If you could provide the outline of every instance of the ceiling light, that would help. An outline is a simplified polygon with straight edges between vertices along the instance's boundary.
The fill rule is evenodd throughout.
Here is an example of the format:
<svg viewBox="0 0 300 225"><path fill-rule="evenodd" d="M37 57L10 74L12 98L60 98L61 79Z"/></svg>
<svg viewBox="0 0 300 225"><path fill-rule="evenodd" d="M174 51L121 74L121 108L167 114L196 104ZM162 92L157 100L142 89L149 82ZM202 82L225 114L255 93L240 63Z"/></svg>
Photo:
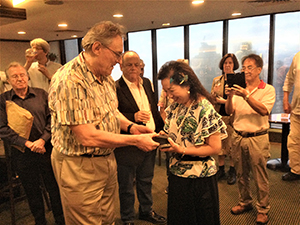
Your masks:
<svg viewBox="0 0 300 225"><path fill-rule="evenodd" d="M77 38L77 35L73 35L70 37L74 38Z"/></svg>
<svg viewBox="0 0 300 225"><path fill-rule="evenodd" d="M163 23L162 26L170 26L170 23Z"/></svg>
<svg viewBox="0 0 300 225"><path fill-rule="evenodd" d="M15 6L27 0L13 0L12 3L13 1L13 6Z"/></svg>
<svg viewBox="0 0 300 225"><path fill-rule="evenodd" d="M67 27L68 25L64 23L60 24L58 24L58 27Z"/></svg>
<svg viewBox="0 0 300 225"><path fill-rule="evenodd" d="M113 17L118 18L122 18L124 16L121 14L114 14Z"/></svg>
<svg viewBox="0 0 300 225"><path fill-rule="evenodd" d="M194 4L195 5L204 3L204 0L195 0L191 2L193 3L191 4Z"/></svg>
<svg viewBox="0 0 300 225"><path fill-rule="evenodd" d="M23 35L27 33L24 31L19 31L18 34Z"/></svg>
<svg viewBox="0 0 300 225"><path fill-rule="evenodd" d="M240 16L242 14L238 12L235 13L232 13L232 16Z"/></svg>

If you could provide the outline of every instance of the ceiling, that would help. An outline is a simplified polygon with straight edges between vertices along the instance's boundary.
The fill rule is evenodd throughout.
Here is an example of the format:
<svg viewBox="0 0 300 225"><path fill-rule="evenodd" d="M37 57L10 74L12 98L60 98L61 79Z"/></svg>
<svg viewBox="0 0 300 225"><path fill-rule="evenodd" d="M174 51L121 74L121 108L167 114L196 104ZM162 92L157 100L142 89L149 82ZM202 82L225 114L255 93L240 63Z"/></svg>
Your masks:
<svg viewBox="0 0 300 225"><path fill-rule="evenodd" d="M135 31L161 28L163 23L167 22L174 26L197 23L221 20L235 18L230 15L235 12L241 12L243 17L281 12L297 11L300 10L300 0L207 0L202 4L196 6L191 4L191 0L87 0L63 0L64 4L60 5L49 5L44 3L44 0L27 0L27 2L21 4L16 7L26 9L27 19L22 21L8 23L2 18L0 18L0 39L29 40L39 37L43 38L48 41L66 39L70 39L72 35L83 37L89 28L99 21L108 20L119 23L125 26L128 31ZM58 28L58 23L68 23L68 28ZM113 18L112 14L120 13L125 16L122 18ZM17 31L25 31L26 35L18 35ZM264 3L260 1L268 1Z"/></svg>

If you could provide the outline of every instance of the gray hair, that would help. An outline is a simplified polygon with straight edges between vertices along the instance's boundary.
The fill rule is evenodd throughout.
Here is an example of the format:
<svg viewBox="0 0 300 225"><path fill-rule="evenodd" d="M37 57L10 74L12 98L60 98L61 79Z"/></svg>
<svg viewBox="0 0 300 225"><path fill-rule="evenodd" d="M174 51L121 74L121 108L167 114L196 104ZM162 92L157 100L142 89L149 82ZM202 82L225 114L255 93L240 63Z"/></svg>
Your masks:
<svg viewBox="0 0 300 225"><path fill-rule="evenodd" d="M109 21L103 21L94 25L87 33L82 40L82 46L83 48L86 52L90 52L93 44L97 41L105 45L109 45L114 37L121 36L125 41L126 37L126 34L124 30L124 27L118 24L114 24L113 22Z"/></svg>
<svg viewBox="0 0 300 225"><path fill-rule="evenodd" d="M32 48L34 44L35 45L42 48L45 53L49 53L50 49L50 46L48 42L41 38L35 38L37 39L33 39L30 43L30 45Z"/></svg>
<svg viewBox="0 0 300 225"><path fill-rule="evenodd" d="M8 81L9 77L8 70L13 67L21 67L25 69L23 70L25 70L27 75L28 75L27 71L24 67L23 65L22 65L18 62L11 62L7 67L5 70L6 78Z"/></svg>

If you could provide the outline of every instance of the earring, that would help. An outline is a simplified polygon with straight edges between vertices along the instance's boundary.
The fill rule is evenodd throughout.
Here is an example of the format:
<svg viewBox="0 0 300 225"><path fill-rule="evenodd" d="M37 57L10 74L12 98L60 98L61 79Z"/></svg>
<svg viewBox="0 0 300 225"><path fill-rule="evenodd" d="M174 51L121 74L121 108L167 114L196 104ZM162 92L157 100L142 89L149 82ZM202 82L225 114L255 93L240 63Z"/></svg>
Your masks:
<svg viewBox="0 0 300 225"><path fill-rule="evenodd" d="M190 91L187 91L188 94L190 94Z"/></svg>

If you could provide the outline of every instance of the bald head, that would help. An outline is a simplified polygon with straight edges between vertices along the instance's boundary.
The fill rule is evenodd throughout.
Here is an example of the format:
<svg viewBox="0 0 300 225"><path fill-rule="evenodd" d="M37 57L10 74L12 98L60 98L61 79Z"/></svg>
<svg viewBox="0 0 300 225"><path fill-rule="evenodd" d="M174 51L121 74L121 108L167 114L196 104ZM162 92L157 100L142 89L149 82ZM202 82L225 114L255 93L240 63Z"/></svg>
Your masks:
<svg viewBox="0 0 300 225"><path fill-rule="evenodd" d="M140 62L140 58L138 54L136 52L132 51L128 51L124 53L122 57L121 69L125 78L129 80L131 82L138 82L141 71Z"/></svg>

